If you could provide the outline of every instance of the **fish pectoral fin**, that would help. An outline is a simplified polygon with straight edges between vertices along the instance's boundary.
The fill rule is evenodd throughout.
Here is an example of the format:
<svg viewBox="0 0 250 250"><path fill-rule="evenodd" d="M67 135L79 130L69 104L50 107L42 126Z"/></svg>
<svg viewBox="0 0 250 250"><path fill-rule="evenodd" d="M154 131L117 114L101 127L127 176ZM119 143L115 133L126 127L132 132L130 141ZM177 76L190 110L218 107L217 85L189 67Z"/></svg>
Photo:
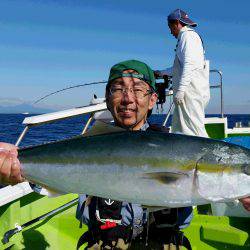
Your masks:
<svg viewBox="0 0 250 250"><path fill-rule="evenodd" d="M150 173L145 173L143 176L143 178L152 179L154 179L164 184L166 184L177 181L179 179L187 176L188 175L184 173L174 172L154 172Z"/></svg>

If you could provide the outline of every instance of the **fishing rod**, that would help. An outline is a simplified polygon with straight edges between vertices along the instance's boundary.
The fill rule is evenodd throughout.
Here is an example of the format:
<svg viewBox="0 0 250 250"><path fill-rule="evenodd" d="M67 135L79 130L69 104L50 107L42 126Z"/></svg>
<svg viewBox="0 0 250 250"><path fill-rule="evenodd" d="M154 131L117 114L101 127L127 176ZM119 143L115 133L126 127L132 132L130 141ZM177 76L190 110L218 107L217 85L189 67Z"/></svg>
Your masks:
<svg viewBox="0 0 250 250"><path fill-rule="evenodd" d="M10 238L17 233L21 231L25 228L35 223L44 219L52 216L74 205L78 202L78 198L76 198L71 201L53 210L38 217L32 220L27 222L20 226L19 225L15 225L15 228L10 230L6 232L5 233L3 237L2 242L4 244L8 243Z"/></svg>
<svg viewBox="0 0 250 250"><path fill-rule="evenodd" d="M36 104L42 100L50 96L66 90L75 88L87 86L101 84L105 84L109 81L102 80L104 81L91 82L91 83L80 84L72 86L67 87L56 91L50 93L40 98L33 103L34 104Z"/></svg>

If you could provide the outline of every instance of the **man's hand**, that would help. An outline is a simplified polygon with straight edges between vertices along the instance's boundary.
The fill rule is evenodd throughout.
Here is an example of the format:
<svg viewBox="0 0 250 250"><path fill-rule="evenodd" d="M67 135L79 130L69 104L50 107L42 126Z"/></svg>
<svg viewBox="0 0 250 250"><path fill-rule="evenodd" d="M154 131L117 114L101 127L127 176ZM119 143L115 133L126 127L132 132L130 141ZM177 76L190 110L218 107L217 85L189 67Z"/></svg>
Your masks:
<svg viewBox="0 0 250 250"><path fill-rule="evenodd" d="M239 199L239 200L242 204L245 209L250 212L250 196L245 198Z"/></svg>
<svg viewBox="0 0 250 250"><path fill-rule="evenodd" d="M177 91L174 97L174 100L175 104L179 105L183 104L184 100L184 94L186 94L182 91Z"/></svg>
<svg viewBox="0 0 250 250"><path fill-rule="evenodd" d="M18 159L18 154L17 147L11 144L0 142L0 183L5 184L15 184L24 181L24 179L21 175L21 172L20 163Z"/></svg>

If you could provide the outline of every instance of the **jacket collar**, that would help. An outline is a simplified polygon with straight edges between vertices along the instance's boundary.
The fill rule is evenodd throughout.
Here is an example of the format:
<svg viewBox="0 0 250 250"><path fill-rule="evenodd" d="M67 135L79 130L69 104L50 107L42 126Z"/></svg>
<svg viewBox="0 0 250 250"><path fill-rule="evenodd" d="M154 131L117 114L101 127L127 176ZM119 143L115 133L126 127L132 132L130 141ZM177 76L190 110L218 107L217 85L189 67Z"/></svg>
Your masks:
<svg viewBox="0 0 250 250"><path fill-rule="evenodd" d="M182 27L182 28L179 33L177 39L179 40L182 34L187 31L194 31L194 29L193 29L189 26L186 26Z"/></svg>

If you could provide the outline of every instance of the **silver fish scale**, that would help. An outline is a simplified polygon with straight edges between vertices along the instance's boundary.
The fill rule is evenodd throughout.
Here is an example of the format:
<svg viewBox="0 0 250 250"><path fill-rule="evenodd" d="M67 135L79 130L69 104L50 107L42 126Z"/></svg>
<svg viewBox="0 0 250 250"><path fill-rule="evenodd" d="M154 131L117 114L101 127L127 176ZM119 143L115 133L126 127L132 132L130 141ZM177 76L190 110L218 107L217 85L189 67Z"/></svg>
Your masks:
<svg viewBox="0 0 250 250"><path fill-rule="evenodd" d="M152 132L141 132L123 132L87 137L79 137L67 140L24 149L19 152L20 158L26 177L32 181L62 192L86 193L92 195L156 206L180 206L204 204L214 200L229 200L250 194L249 161L250 157L249 150L226 143L210 139L181 135ZM224 173L224 165L230 160L229 168L238 170ZM221 181L221 186L215 184Z"/></svg>

